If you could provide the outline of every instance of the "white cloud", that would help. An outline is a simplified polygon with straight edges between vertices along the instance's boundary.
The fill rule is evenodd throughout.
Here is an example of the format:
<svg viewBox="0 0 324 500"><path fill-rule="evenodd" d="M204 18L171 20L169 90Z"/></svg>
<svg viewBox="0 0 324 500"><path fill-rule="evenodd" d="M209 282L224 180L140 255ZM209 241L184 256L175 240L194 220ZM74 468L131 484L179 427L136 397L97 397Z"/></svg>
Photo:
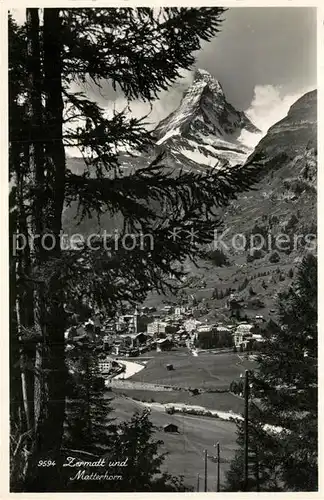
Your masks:
<svg viewBox="0 0 324 500"><path fill-rule="evenodd" d="M300 92L296 94L282 95L280 87L269 85L257 85L254 90L254 96L250 106L246 111L247 115L256 126L265 134L269 128L269 127L286 116L290 107L304 92Z"/></svg>
<svg viewBox="0 0 324 500"><path fill-rule="evenodd" d="M303 95L311 89L309 88L304 88L297 93L284 95L281 87L270 85L256 85L254 89L254 96L249 107L245 112L251 121L261 130L261 134L253 134L243 131L238 140L247 146L253 148L267 132L270 127L286 116L292 104L298 100Z"/></svg>

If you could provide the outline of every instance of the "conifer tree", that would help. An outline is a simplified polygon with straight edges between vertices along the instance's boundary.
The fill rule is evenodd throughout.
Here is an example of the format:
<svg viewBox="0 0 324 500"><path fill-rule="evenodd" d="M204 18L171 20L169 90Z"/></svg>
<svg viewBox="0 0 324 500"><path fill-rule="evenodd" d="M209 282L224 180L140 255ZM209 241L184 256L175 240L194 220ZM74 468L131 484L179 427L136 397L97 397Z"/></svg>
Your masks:
<svg viewBox="0 0 324 500"><path fill-rule="evenodd" d="M125 457L129 457L124 472L125 481L118 487L123 491L187 491L190 489L184 487L182 479L174 477L170 474L161 472L161 467L167 454L160 452L160 448L164 441L152 438L154 427L149 418L149 411L145 411L141 413L136 413L130 420L120 424L115 444L116 456Z"/></svg>
<svg viewBox="0 0 324 500"><path fill-rule="evenodd" d="M104 380L99 374L98 363L93 344L87 339L82 342L73 342L74 346L68 357L68 361L72 368L68 383L66 411L66 431L64 437L64 446L68 448L82 450L95 455L102 456L111 447L112 441L111 435L116 429L112 423L113 419L110 415L111 411L110 402L111 399L107 398L105 393Z"/></svg>
<svg viewBox="0 0 324 500"><path fill-rule="evenodd" d="M178 78L180 70L189 68L194 62L193 53L201 47L201 40L208 41L219 32L224 8L164 8L157 11L147 8L132 8L44 9L42 22L37 9L27 9L27 25L19 29L10 19L10 38L9 65L11 73L10 86L10 179L13 183L15 219L11 233L21 232L37 239L36 245L29 247L28 241L19 254L10 256L16 285L12 295L12 366L17 366L17 376L13 376L19 398L14 404L22 410L12 412L12 426L17 432L23 466L20 472L23 488L33 491L41 475L48 488L59 479L59 466L53 471L37 470L37 461L51 456L59 465L64 419L67 372L65 364L64 332L68 324L67 310L73 309L73 304L85 301L112 314L123 302L140 302L152 288L162 292L173 286L169 279L170 273L178 279L182 274L175 262L182 264L187 257L194 260L203 255L202 246L212 240L215 226L215 207L224 205L258 178L259 169L255 165L233 168L226 167L219 172L208 168L204 174L191 172L174 175L163 168L163 156L158 157L146 168L139 168L123 176L119 167L119 150L145 152L152 144L152 137L140 119L129 118L124 110L108 118L103 109L83 92L72 91L71 82L93 82L100 87L102 80L109 80L114 88L120 88L128 100L139 98L149 102ZM80 220L87 215L120 214L122 218L122 237L126 234L154 234L154 247L135 248L132 252L122 249L107 251L106 243L99 238L97 249L61 249L62 209L70 203L78 203ZM83 155L85 165L84 172L78 175L69 170L66 159L67 146L78 147ZM196 246L184 238L172 239L174 229L180 234L188 229L188 222L196 230ZM35 397L24 396L36 387ZM31 339L26 347L26 331ZM44 250L44 237L49 240Z"/></svg>
<svg viewBox="0 0 324 500"><path fill-rule="evenodd" d="M253 377L253 391L250 401L249 436L249 491L274 491L317 491L318 471L317 444L317 390L318 386L317 377L317 260L311 253L305 257L301 263L292 287L278 296L278 325L272 323L258 360L258 368ZM238 451L227 476L229 491L236 491L242 488L243 480L243 427L238 424ZM255 468L255 450L257 450L258 466Z"/></svg>

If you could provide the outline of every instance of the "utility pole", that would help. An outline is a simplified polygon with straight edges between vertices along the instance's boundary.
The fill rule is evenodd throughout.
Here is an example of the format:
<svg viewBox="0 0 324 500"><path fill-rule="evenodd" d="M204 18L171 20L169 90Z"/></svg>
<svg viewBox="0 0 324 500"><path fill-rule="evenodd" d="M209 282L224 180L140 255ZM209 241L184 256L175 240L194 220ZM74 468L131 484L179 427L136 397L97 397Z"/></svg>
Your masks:
<svg viewBox="0 0 324 500"><path fill-rule="evenodd" d="M248 420L249 416L248 413L249 391L249 371L245 370L244 394L244 491L248 491L248 459L249 455L248 450L249 442L248 444L249 437L249 433Z"/></svg>
<svg viewBox="0 0 324 500"><path fill-rule="evenodd" d="M207 450L204 450L204 460L205 464L203 465L205 465L204 476L204 491L207 492Z"/></svg>
<svg viewBox="0 0 324 500"><path fill-rule="evenodd" d="M256 491L259 492L260 492L260 485L259 468L259 460L258 445L256 445L255 452L256 468L255 472L256 482Z"/></svg>
<svg viewBox="0 0 324 500"><path fill-rule="evenodd" d="M200 480L200 475L198 472L197 477L197 492L199 492Z"/></svg>
<svg viewBox="0 0 324 500"><path fill-rule="evenodd" d="M216 491L219 492L220 490L220 446L219 441L216 445L217 455L217 476Z"/></svg>

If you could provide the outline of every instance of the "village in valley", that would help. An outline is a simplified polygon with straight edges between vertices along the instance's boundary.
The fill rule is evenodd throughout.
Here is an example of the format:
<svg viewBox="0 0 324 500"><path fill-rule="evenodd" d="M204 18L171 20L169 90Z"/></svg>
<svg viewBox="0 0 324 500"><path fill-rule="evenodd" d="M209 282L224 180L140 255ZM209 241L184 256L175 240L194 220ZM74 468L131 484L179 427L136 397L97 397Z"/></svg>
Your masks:
<svg viewBox="0 0 324 500"><path fill-rule="evenodd" d="M169 351L186 348L188 355L197 356L202 353L209 352L213 354L224 352L249 352L257 350L260 343L264 341L263 335L266 321L262 315L251 316L248 321L240 318L240 304L235 295L231 294L227 302L228 314L228 322L212 322L200 316L198 306L182 305L165 305L159 308L143 306L128 310L124 313L110 319L104 319L99 313L78 327L70 327L66 332L67 347L73 348L74 342L94 342L97 346L101 346L101 353L98 359L98 372L108 378L115 373L116 361L120 360L120 370L126 369L121 359L137 357L145 353Z"/></svg>
<svg viewBox="0 0 324 500"><path fill-rule="evenodd" d="M196 488L197 466L204 468L203 453L209 447L208 461L212 463L216 459L213 444L220 440L222 459L220 476L223 481L236 447L236 419L241 417L244 403L243 388L243 376L246 369L253 370L257 367L256 356L269 331L269 322L260 314L246 314L242 303L236 294L232 293L227 298L222 311L222 321L215 321L215 313L207 303L197 301L189 296L187 301L162 300L159 306L138 305L134 308L129 307L113 318L107 318L98 312L78 326L71 327L65 332L67 360L70 373L79 369L74 366L73 351L88 349L94 362L92 368L101 379L108 398L112 397L114 412L118 421L126 421L130 412L148 409L158 437L162 439L168 455L166 465L185 477L186 482ZM209 472L210 488L216 479L216 470L213 466ZM186 449L185 459L183 453L184 445Z"/></svg>

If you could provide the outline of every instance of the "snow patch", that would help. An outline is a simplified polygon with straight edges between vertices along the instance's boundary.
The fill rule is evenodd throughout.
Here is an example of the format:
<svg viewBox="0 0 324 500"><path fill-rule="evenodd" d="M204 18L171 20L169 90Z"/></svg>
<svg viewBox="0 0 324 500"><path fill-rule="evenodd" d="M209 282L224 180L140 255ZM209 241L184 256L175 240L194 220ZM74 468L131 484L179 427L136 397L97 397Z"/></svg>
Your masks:
<svg viewBox="0 0 324 500"><path fill-rule="evenodd" d="M202 164L208 166L214 166L214 164L218 161L214 158L209 157L211 156L206 156L200 152L196 149L192 151L184 148L180 148L180 150L181 154L190 160L194 161L195 163Z"/></svg>
<svg viewBox="0 0 324 500"><path fill-rule="evenodd" d="M179 127L174 130L170 130L160 139L155 143L158 145L160 145L161 144L171 137L175 136L180 134L180 130Z"/></svg>

